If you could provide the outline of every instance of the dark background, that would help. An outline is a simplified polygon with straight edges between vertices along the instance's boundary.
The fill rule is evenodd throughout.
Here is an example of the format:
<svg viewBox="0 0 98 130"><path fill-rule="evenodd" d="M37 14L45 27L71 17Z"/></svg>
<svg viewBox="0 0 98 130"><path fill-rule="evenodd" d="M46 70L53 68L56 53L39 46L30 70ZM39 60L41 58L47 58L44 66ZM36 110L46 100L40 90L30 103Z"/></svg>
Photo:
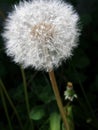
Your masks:
<svg viewBox="0 0 98 130"><path fill-rule="evenodd" d="M73 5L79 14L80 16L81 27L82 29L78 48L74 50L74 55L68 60L59 67L55 72L61 96L64 104L67 104L64 100L63 93L66 88L66 85L67 81L71 81L78 96L78 100L72 101L73 109L74 121L76 130L84 129L93 130L98 130L98 126L97 122L98 118L98 102L97 104L98 98L98 0L66 0L69 2ZM8 93L16 108L18 112L21 117L21 120L24 125L24 130L28 130L26 128L28 126L26 106L25 101L25 97L23 87L23 83L21 71L20 66L17 65L13 62L12 62L11 58L6 56L4 49L4 42L1 36L0 37L0 77L6 88ZM44 105L44 109L46 113L44 117L44 118L34 122L36 130L37 128L41 126L46 119L48 119L50 113L53 111L57 110L56 104L53 93L51 89L49 80L48 75L46 72L38 72L32 69L28 68L29 69L25 69L25 73L27 82L27 87L30 105L30 110L35 107L39 105L42 107ZM0 0L0 34L3 30L3 24L8 12L12 10L13 4L18 3L19 0ZM6 95L5 93L4 96L8 110L14 130L20 130L20 127L17 120L12 108ZM8 122L7 121L5 112L3 106L2 98L0 98L0 130L9 130ZM45 124L42 130L47 129L48 124L46 126Z"/></svg>

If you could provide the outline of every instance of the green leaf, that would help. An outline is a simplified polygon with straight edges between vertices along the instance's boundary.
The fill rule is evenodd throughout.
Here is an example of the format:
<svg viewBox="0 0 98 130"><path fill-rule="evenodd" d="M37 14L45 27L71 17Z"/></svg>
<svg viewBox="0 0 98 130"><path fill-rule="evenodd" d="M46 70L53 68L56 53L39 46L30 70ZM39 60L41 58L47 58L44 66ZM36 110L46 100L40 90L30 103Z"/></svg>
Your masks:
<svg viewBox="0 0 98 130"><path fill-rule="evenodd" d="M55 100L55 97L53 92L51 86L50 86L46 84L44 85L37 81L37 84L34 84L34 81L33 83L32 87L33 85L33 90L32 88L33 91L42 102L46 103L46 104L51 102L51 101ZM44 82L44 81L43 80L43 82ZM38 84L39 83L41 84Z"/></svg>
<svg viewBox="0 0 98 130"><path fill-rule="evenodd" d="M29 117L30 115L30 119L37 120L38 120L42 119L45 115L45 111L43 106L38 106L34 107L30 113Z"/></svg>
<svg viewBox="0 0 98 130"><path fill-rule="evenodd" d="M60 115L56 112L55 112L51 114L50 117L50 130L60 130Z"/></svg>
<svg viewBox="0 0 98 130"><path fill-rule="evenodd" d="M55 98L55 97L52 91L50 86L45 86L47 87L44 86L41 93L38 94L40 95L38 95L41 100L45 103L48 103L56 99Z"/></svg>

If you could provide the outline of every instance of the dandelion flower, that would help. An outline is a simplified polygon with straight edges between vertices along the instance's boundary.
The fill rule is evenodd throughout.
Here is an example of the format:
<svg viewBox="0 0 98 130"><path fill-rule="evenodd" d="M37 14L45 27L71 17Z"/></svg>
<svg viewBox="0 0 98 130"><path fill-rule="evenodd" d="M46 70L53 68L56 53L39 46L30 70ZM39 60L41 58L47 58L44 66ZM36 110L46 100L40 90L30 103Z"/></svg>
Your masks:
<svg viewBox="0 0 98 130"><path fill-rule="evenodd" d="M32 0L30 1L25 1L21 2L17 5L15 5L13 10L8 16L6 20L4 30L5 28L5 30L2 35L5 40L5 46L7 55L12 57L15 62L20 64L25 68L30 66L38 70L44 70L50 73L49 74L49 75L54 93L56 98L57 103L62 117L66 130L69 130L69 126L64 110L62 102L60 96L53 69L59 67L63 60L65 60L71 56L74 48L77 46L78 39L80 32L78 26L79 17L75 10L74 10L72 5L65 3L61 0Z"/></svg>
<svg viewBox="0 0 98 130"><path fill-rule="evenodd" d="M55 68L59 67L63 60L65 60L71 56L73 51L73 50L77 45L79 34L79 30L78 25L79 17L78 15L71 5L60 0L32 0L30 1L25 1L21 2L17 5L15 5L13 11L9 14L5 23L5 27L4 28L5 30L2 35L5 40L5 46L7 55L12 57L15 62L20 64L25 68L30 66L38 70L42 70L49 71L54 69Z"/></svg>

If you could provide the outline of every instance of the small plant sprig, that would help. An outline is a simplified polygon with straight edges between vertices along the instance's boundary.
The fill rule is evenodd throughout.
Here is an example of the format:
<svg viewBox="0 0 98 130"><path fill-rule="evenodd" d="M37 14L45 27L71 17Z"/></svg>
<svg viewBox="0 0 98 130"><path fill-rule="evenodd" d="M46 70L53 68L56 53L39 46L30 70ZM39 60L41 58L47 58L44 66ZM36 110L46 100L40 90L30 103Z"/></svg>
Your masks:
<svg viewBox="0 0 98 130"><path fill-rule="evenodd" d="M73 86L71 82L68 82L67 85L66 90L64 92L64 96L66 101L67 99L72 102L74 98L77 98L77 94L75 92L73 88Z"/></svg>
<svg viewBox="0 0 98 130"><path fill-rule="evenodd" d="M64 96L65 100L69 101L68 102L64 107L65 112L67 117L68 125L69 123L69 128L70 130L74 130L75 129L74 126L73 111L73 106L71 102L73 102L74 98L77 98L77 95L74 90L72 82L68 82L66 88L66 90L64 92ZM64 129L63 126L62 124L62 129Z"/></svg>

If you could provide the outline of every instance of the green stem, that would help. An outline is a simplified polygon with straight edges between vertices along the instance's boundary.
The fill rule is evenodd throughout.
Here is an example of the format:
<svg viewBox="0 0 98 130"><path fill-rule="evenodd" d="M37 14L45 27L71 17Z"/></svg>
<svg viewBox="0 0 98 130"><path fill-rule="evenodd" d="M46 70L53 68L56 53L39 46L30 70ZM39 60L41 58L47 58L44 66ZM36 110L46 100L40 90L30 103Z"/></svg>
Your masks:
<svg viewBox="0 0 98 130"><path fill-rule="evenodd" d="M23 69L21 68L23 67L20 67L22 76L24 89L25 99L27 110L28 118L30 121L32 128L33 130L34 128L33 123L30 118L29 116L30 112L29 100L27 90L27 85L25 73Z"/></svg>
<svg viewBox="0 0 98 130"><path fill-rule="evenodd" d="M0 88L0 92L3 105L5 112L6 117L8 122L9 128L11 130L13 130L11 123L11 122L8 112L6 103L4 95L1 87Z"/></svg>
<svg viewBox="0 0 98 130"><path fill-rule="evenodd" d="M13 104L13 103L4 85L1 79L0 80L0 84L2 88L2 89L4 92L13 110L16 115L17 118L21 128L23 130L23 126L21 122L21 120L15 107Z"/></svg>
<svg viewBox="0 0 98 130"><path fill-rule="evenodd" d="M68 105L65 107L68 118L68 122L70 127L70 130L75 130L74 121L73 117L73 113L72 108L73 108L72 104L70 105L66 104Z"/></svg>

